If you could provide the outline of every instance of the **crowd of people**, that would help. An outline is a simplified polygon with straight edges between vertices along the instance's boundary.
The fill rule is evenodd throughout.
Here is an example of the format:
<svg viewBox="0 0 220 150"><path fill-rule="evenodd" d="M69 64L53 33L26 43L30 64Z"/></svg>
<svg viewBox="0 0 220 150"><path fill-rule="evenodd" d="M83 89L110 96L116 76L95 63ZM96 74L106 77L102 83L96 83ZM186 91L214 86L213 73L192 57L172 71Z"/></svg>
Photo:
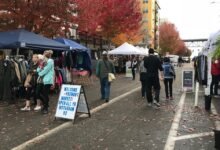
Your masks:
<svg viewBox="0 0 220 150"><path fill-rule="evenodd" d="M160 93L160 80L163 80L165 89L166 99L169 100L173 100L172 87L173 81L175 78L175 71L173 66L168 57L163 58L163 63L158 56L154 55L154 49L149 49L149 56L143 57L122 57L116 58L112 57L108 58L108 53L104 50L102 59L97 62L95 75L99 78L100 82L101 99L107 102L109 101L110 95L111 82L109 80L109 74L121 73L126 64L126 60L130 60L130 67L132 74L132 80L135 80L137 70L140 74L141 90L142 97L147 99L149 107L153 104L158 107L160 107L159 99ZM49 93L51 89L55 85L56 71L55 73L54 61L52 58L53 50L44 51L43 55L39 54L34 54L29 64L29 68L24 82L25 96L25 106L20 111L31 111L31 101L32 97L35 105L34 110L36 111L40 111L44 114L48 114L49 102Z"/></svg>
<svg viewBox="0 0 220 150"><path fill-rule="evenodd" d="M138 58L134 57L130 59L131 64L129 68L131 69L132 75L132 80L135 80L135 75L138 69L140 73L141 89L141 91L142 97L147 99L149 107L150 105L151 107L153 103L156 107L160 107L159 99L160 93L160 81L161 79L164 83L166 98L166 100L173 100L173 81L175 78L175 70L173 66L168 57L164 57L162 62L160 58L158 56L154 55L154 49L150 48L152 49L149 49L149 56L144 57L139 62L139 56ZM107 103L109 100L111 82L108 81L108 74L111 73L115 73L115 70L114 63L112 60L112 55L108 60L107 52L103 52L103 59L101 60L97 63L96 72L96 76L100 79L101 95L101 99L106 101Z"/></svg>

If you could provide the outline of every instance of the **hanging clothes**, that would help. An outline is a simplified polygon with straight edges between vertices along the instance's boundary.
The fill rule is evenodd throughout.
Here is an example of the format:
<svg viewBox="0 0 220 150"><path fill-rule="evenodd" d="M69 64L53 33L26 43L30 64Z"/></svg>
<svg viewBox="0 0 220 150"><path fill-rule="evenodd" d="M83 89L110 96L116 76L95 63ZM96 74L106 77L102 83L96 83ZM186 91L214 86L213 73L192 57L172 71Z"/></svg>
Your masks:
<svg viewBox="0 0 220 150"><path fill-rule="evenodd" d="M90 76L92 74L92 70L91 59L87 52L82 52L80 53L76 53L76 61L77 59L75 67L77 70L85 70L89 71Z"/></svg>
<svg viewBox="0 0 220 150"><path fill-rule="evenodd" d="M4 99L3 98L4 84L2 84L4 80L4 61L2 60L0 60L0 84L1 82L0 87L0 100Z"/></svg>
<svg viewBox="0 0 220 150"><path fill-rule="evenodd" d="M13 94L14 92L14 88L17 84L18 80L16 76L15 70L15 66L14 65L11 61L7 60L5 60L3 66L4 64L4 73L3 84L4 88L3 93L3 100L5 100L9 102L11 102L14 98L15 95Z"/></svg>
<svg viewBox="0 0 220 150"><path fill-rule="evenodd" d="M208 71L208 67L207 56L202 55L198 56L195 60L194 64L195 72L195 80L197 80L200 84L205 85L207 85L208 72L206 71Z"/></svg>
<svg viewBox="0 0 220 150"><path fill-rule="evenodd" d="M68 67L67 68L69 71L73 66L73 60L71 52L65 52L64 55L64 67Z"/></svg>

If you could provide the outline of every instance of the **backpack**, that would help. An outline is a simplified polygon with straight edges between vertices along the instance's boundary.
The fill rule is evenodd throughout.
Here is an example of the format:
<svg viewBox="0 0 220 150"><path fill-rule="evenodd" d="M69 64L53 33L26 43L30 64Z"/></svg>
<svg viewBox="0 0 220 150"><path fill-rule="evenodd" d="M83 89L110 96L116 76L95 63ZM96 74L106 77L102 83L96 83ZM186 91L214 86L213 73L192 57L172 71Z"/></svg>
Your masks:
<svg viewBox="0 0 220 150"><path fill-rule="evenodd" d="M172 64L165 64L163 65L164 71L164 76L166 77L175 76L175 74L172 66L170 65Z"/></svg>

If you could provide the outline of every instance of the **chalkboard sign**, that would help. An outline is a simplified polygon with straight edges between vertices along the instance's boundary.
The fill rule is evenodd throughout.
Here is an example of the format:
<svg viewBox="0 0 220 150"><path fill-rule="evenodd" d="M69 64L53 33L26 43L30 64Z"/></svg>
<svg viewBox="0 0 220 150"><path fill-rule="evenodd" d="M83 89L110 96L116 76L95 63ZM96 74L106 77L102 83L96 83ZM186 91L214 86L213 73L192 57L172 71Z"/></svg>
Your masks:
<svg viewBox="0 0 220 150"><path fill-rule="evenodd" d="M193 93L194 87L194 71L192 70L183 70L182 77L182 89L185 91L192 91Z"/></svg>

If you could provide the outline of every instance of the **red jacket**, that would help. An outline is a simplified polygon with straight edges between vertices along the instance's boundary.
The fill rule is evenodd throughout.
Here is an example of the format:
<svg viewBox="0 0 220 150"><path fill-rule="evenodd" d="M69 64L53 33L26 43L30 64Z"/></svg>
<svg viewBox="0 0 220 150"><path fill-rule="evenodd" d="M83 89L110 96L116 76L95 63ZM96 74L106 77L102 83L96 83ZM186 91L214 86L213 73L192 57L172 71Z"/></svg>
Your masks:
<svg viewBox="0 0 220 150"><path fill-rule="evenodd" d="M211 74L214 75L220 75L220 60L218 60L218 63L212 62L211 67Z"/></svg>

